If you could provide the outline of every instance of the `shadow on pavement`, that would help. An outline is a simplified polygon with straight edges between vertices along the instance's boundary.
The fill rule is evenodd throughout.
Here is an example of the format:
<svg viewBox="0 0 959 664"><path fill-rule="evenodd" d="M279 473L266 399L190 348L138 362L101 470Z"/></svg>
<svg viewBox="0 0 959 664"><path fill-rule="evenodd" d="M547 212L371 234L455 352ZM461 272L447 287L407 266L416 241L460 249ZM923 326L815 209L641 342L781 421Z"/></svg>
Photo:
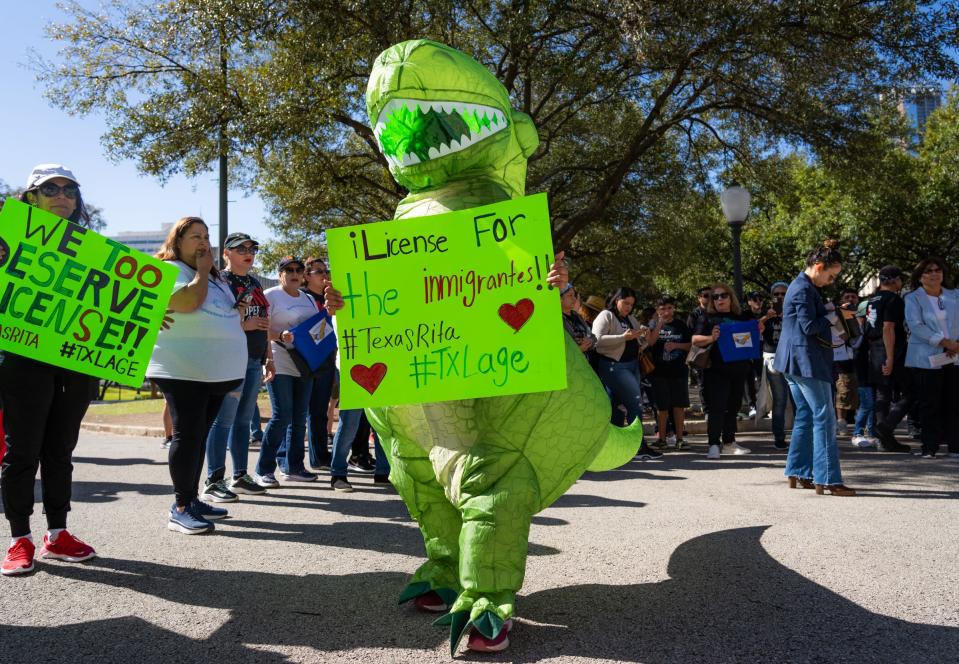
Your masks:
<svg viewBox="0 0 959 664"><path fill-rule="evenodd" d="M674 550L668 565L669 580L649 584L568 586L519 597L517 606L521 620L514 629L511 649L501 655L465 658L486 661L536 662L545 657L570 656L636 662L948 662L959 652L959 628L918 624L874 613L811 581L774 560L760 542L765 526L715 532L689 540ZM24 652L39 660L78 661L84 655L99 662L165 663L172 661L281 662L285 658L245 644L312 647L320 651L347 651L357 647L423 649L423 658L445 659L437 650L445 642L445 631L430 626L431 618L394 603L406 577L395 573L360 573L344 576L274 574L263 572L189 569L156 563L103 558L81 566L44 564L39 573L126 589L178 604L184 618L194 606L229 610L230 618L206 640L195 640L132 617L45 628L0 626L0 660L13 662Z"/></svg>
<svg viewBox="0 0 959 664"><path fill-rule="evenodd" d="M167 466L168 462L165 460L159 461L154 459L142 458L119 458L91 457L73 456L71 461L75 464L88 464L104 466L125 466L144 465Z"/></svg>

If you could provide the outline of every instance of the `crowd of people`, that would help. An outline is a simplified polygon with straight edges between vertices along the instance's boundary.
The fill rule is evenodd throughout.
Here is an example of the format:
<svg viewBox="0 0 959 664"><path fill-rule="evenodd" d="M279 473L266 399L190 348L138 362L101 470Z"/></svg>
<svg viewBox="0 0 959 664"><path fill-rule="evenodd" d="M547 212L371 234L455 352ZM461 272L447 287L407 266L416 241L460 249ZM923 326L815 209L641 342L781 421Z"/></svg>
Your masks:
<svg viewBox="0 0 959 664"><path fill-rule="evenodd" d="M770 416L774 448L783 451L794 449L787 438L787 416L793 412L792 440L810 435L823 454L819 465L835 470L817 482L841 494L837 437L850 435L853 447L934 458L943 447L950 458L959 458L955 408L959 370L955 362L959 332L959 295L944 287L945 263L941 258L928 257L915 266L907 294L901 296L906 274L896 266L884 266L878 273L878 289L861 302L857 289L843 288L836 302L824 302L820 291L838 279L842 258L833 244L812 250L805 271L791 283L777 281L769 287L768 298L758 291L748 292L744 308L734 291L722 281L697 291L698 304L683 321L672 296L662 295L637 318L637 293L624 286L604 297L591 295L582 300L572 283L565 288L562 301L565 328L589 361L611 396L613 423L625 424L646 413L655 424L656 438L639 448L638 459L658 459L664 450L685 448L685 414L690 405L690 389L697 386L707 431L706 458L719 459L723 453L750 454L751 450L735 442L739 419ZM724 324L757 320L762 351L755 359L726 361L716 341ZM908 415L910 434L922 441L918 451L899 440L893 432ZM814 488L811 473L787 467L796 483ZM793 299L788 299L790 286L795 285Z"/></svg>
<svg viewBox="0 0 959 664"><path fill-rule="evenodd" d="M930 256L917 264L904 297L905 272L893 265L880 269L878 290L861 302L856 289L844 289L835 303L824 300L821 291L837 280L843 260L833 242L811 250L803 271L790 282L776 281L765 295L750 291L745 308L734 290L721 281L697 291L698 305L683 318L674 297L664 294L642 311L636 291L624 286L603 297L591 295L582 300L571 282L559 290L564 327L608 391L612 423L622 426L648 415L657 432L636 451L638 460L658 459L666 450L684 450L691 387L697 386L707 423L706 458L752 453L736 441L739 418L770 415L774 447L787 453L785 472L789 486L846 497L856 492L842 483L837 438L853 426L851 445L904 454L913 451L894 434L904 418L921 441L920 456L934 459L944 444L949 457L959 458L959 366L959 294L947 288L946 262ZM264 290L252 271L260 244L245 232L228 235L222 249L223 269L217 268L207 225L198 217L184 217L174 224L156 257L177 268L176 286L146 374L164 396L169 470L174 493L167 528L183 534L209 533L240 495L261 495L285 482L312 482L326 469L334 491L350 492L349 471L372 474L374 483L388 483L389 463L362 410L341 410L335 436L332 429L338 389L337 353L332 353L316 368L305 365L294 346L292 330L325 308L332 313L344 304L322 259L286 256L275 265L280 285ZM96 392L96 379L5 351L0 354L0 386L6 447L0 486L12 538L2 569L4 576L31 572L36 554L29 521L34 507L33 485L39 468L47 530L38 556L77 562L96 556L93 548L67 531L72 475L71 457L87 407ZM76 176L62 165L43 164L31 171L22 200L82 226L89 221ZM718 343L725 326L756 321L758 352L747 359L728 358ZM262 431L257 398L265 383L271 406L270 419ZM249 467L250 446L260 444L253 472ZM787 418L791 409L794 422L787 442ZM227 480L227 450L233 471Z"/></svg>

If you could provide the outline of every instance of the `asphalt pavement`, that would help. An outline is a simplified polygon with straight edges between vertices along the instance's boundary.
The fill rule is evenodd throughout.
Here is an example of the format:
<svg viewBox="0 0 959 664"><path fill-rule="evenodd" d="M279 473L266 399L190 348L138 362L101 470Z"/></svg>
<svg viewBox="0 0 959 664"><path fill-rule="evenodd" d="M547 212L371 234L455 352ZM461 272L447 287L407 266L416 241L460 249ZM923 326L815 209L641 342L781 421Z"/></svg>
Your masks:
<svg viewBox="0 0 959 664"><path fill-rule="evenodd" d="M707 462L702 437L693 437L693 450L599 474L587 474L557 503L536 517L531 530L526 582L517 601L518 619L509 651L495 656L458 653L458 660L505 662L835 662L956 663L959 657L959 459L929 460L842 448L844 479L862 493L854 498L819 496L808 490L789 490L783 478L784 455L775 452L767 433L740 436L756 453ZM84 564L39 561L34 575L0 579L0 663L75 662L117 663L450 662L446 632L408 606L397 606L396 597L424 554L420 533L391 487L373 486L371 476L354 478L355 494L334 494L325 475L315 484L287 484L263 497L242 497L213 535L185 536L166 530L166 515L173 497L164 456L157 439L84 432L76 452L71 531L97 548L100 557ZM33 533L41 538L44 525L38 504Z"/></svg>

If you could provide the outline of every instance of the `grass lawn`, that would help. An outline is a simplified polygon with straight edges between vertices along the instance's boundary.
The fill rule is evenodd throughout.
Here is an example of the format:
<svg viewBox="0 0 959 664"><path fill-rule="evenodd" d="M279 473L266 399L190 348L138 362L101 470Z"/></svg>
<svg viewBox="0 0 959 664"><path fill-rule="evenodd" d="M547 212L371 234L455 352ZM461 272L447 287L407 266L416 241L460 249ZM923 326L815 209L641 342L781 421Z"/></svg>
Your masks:
<svg viewBox="0 0 959 664"><path fill-rule="evenodd" d="M88 414L98 416L153 414L161 414L164 406L164 401L161 397L156 399L142 398L141 399L122 401L111 403L93 404L89 407ZM268 396L264 393L259 396L258 401L262 417L268 417L271 413ZM113 398L115 391L112 387L107 394L107 398ZM130 394L135 394L135 390L130 390Z"/></svg>

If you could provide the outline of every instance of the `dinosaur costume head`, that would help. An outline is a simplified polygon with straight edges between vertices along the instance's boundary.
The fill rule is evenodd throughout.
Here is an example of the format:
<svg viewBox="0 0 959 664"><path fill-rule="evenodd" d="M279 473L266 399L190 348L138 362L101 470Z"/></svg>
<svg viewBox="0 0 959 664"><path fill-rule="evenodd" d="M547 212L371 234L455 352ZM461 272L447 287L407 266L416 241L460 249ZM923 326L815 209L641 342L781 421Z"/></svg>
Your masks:
<svg viewBox="0 0 959 664"><path fill-rule="evenodd" d="M411 40L392 46L377 57L369 80L366 97L368 115L380 148L396 181L413 193L438 188L452 182L491 176L507 189L510 197L523 195L525 190L526 161L539 145L536 129L527 115L511 109L508 92L488 69L469 56L442 44L427 40Z"/></svg>

